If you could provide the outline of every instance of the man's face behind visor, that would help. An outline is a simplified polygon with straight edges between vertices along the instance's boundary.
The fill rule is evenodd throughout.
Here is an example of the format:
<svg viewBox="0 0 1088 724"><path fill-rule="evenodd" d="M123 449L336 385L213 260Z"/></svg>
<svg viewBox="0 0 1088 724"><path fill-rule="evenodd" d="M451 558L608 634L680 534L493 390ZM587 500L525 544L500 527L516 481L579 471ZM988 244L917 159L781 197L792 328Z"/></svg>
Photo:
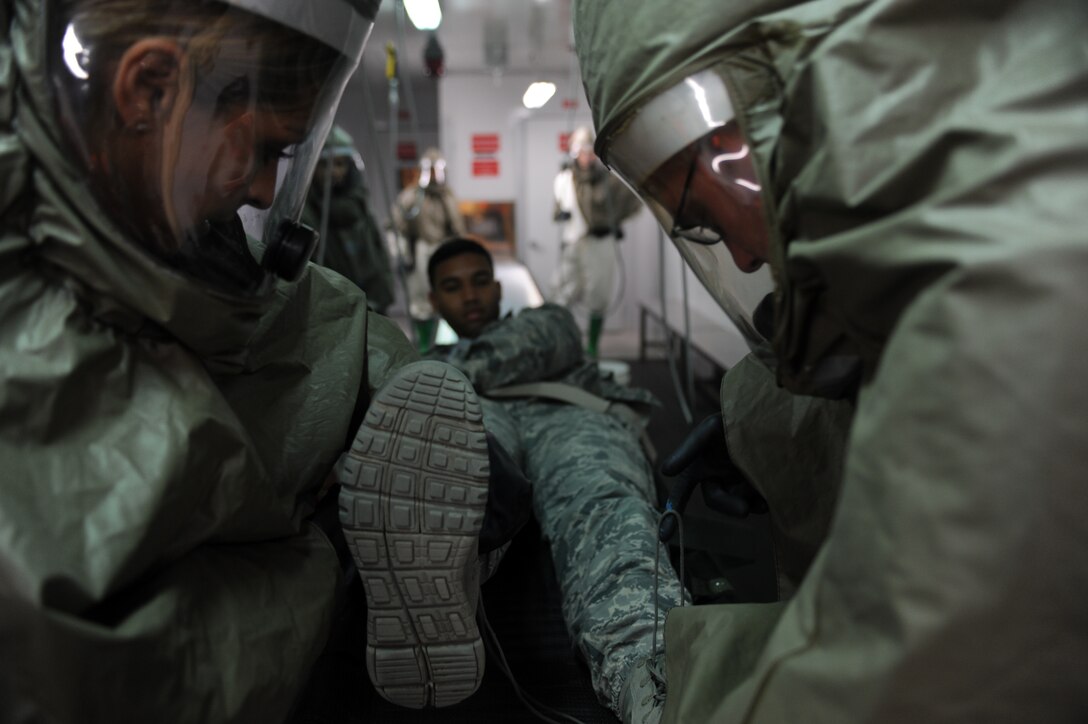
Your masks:
<svg viewBox="0 0 1088 724"><path fill-rule="evenodd" d="M759 185L750 150L734 120L709 132L666 162L645 181L646 193L656 200L667 215L661 220L673 238L704 245L725 243L738 269L746 273L754 272L769 260L769 239L763 216Z"/></svg>
<svg viewBox="0 0 1088 724"><path fill-rule="evenodd" d="M685 261L752 348L762 347L768 341L754 328L754 311L773 289L772 276L761 269L770 258L771 236L764 207L761 185L751 147L741 129L722 65L694 73L634 109L597 141L604 160L646 203Z"/></svg>

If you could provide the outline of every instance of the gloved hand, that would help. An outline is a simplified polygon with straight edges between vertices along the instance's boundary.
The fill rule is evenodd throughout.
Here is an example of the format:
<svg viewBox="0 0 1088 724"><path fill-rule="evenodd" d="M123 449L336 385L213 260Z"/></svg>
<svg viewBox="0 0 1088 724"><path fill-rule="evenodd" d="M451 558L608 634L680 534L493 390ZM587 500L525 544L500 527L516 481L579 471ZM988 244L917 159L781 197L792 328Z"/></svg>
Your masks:
<svg viewBox="0 0 1088 724"><path fill-rule="evenodd" d="M724 423L720 414L713 414L696 426L678 448L661 463L661 473L678 479L665 507L682 513L695 487L702 485L704 501L712 509L730 516L742 518L753 512L757 513L766 512L767 504L730 459L725 438ZM659 539L666 543L675 534L676 520L670 516L662 521L659 531Z"/></svg>
<svg viewBox="0 0 1088 724"><path fill-rule="evenodd" d="M563 210L564 211L556 211L553 216L553 221L559 223L568 222L572 217L571 212Z"/></svg>
<svg viewBox="0 0 1088 724"><path fill-rule="evenodd" d="M621 241L625 238L625 234L621 226L615 226L613 229L613 235L616 241Z"/></svg>

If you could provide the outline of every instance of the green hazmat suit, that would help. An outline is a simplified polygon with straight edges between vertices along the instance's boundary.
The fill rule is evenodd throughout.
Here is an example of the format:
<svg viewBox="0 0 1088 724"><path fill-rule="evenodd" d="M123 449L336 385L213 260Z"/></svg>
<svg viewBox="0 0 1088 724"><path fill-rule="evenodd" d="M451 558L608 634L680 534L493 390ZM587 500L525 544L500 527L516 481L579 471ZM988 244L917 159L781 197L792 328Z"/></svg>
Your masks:
<svg viewBox="0 0 1088 724"><path fill-rule="evenodd" d="M234 297L169 268L141 249L96 203L72 154L64 152L45 66L44 1L18 0L0 6L0 477L0 722L270 722L285 719L327 637L340 565L326 536L307 521L316 492L347 442L372 390L415 352L391 322L367 312L364 296L343 278L312 265L297 284L278 283L266 294Z"/></svg>
<svg viewBox="0 0 1088 724"><path fill-rule="evenodd" d="M1088 388L1081 376L1088 345L1088 238L1083 220L1088 194L1088 6L1076 0L934 4L908 0L763 2L669 4L577 2L574 14L576 46L598 133L598 153L608 163L608 140L641 102L711 64L722 70L761 177L777 291L774 339L778 380L794 392L808 392L837 370L854 374L860 385L843 454L841 484L825 541L794 596L788 602L672 609L666 627L667 679L664 722L1084 722L1088 716L1080 674L1088 647L1088 500L1083 492L1088 462ZM729 395L779 395L764 384L725 386ZM767 461L745 468L760 485L759 472L774 474ZM741 468L754 457L729 442ZM726 428L745 424L726 410Z"/></svg>
<svg viewBox="0 0 1088 724"><path fill-rule="evenodd" d="M322 157L346 156L350 161L346 178L340 185L332 184L328 196L328 210L325 209L325 182L320 165L309 191L301 220L314 229L324 232L321 240L320 263L350 279L366 293L368 305L377 312L384 312L394 301L394 279L391 264L381 229L370 210L368 194L359 169L355 167L353 141L349 135L335 125L325 144Z"/></svg>
<svg viewBox="0 0 1088 724"><path fill-rule="evenodd" d="M820 549L830 526L841 482L844 452L854 409L850 401L825 399L794 394L776 385L774 371L756 354L748 354L723 376L720 393L721 407L730 458L758 488L768 502L779 595L783 597L793 594Z"/></svg>
<svg viewBox="0 0 1088 724"><path fill-rule="evenodd" d="M459 207L458 199L443 177L439 179L431 167L445 161L437 149L429 149L421 160L421 178L402 190L397 196L391 212L393 229L403 238L403 259L410 266L406 270L406 287L408 296L409 316L417 322L427 322L417 329L423 350L431 344L434 312L428 297L430 287L426 269L430 257L444 239L456 235L463 235L468 231Z"/></svg>

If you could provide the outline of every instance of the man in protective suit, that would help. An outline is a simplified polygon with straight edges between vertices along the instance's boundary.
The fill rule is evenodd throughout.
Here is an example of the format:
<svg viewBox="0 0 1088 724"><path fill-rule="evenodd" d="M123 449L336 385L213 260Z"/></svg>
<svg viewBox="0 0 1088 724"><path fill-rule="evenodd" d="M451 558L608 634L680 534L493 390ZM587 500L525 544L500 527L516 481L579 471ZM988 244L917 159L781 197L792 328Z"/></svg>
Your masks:
<svg viewBox="0 0 1088 724"><path fill-rule="evenodd" d="M340 586L354 575L328 482L343 482L339 514L356 560L389 559L407 544L415 559L385 567L390 579L404 570L442 584L454 597L433 603L431 615L465 622L456 634L406 636L389 622L371 620L368 655L378 673L393 665L422 705L452 702L474 690L482 674L482 647L474 621L477 556L500 545L483 520L495 463L481 423L478 402L463 375L449 365L421 361L395 324L367 310L363 294L342 276L308 263L317 235L296 221L339 99L362 54L378 6L370 0L312 0L304 13L287 0L17 0L0 4L0 222L0 464L0 722L270 722L285 720L328 636ZM239 211L245 205L268 212L247 237ZM364 579L368 597L389 596L390 582ZM414 675L398 659L411 656Z"/></svg>
<svg viewBox="0 0 1088 724"><path fill-rule="evenodd" d="M315 261L340 273L352 281L366 293L368 307L382 314L394 301L394 279L384 237L370 210L367 189L364 182L362 161L350 135L339 126L334 126L327 139L315 172L301 221L320 232L320 241Z"/></svg>
<svg viewBox="0 0 1088 724"><path fill-rule="evenodd" d="M935 4L907 0L807 3L774 0L686 5L683 15L662 2L575 3L576 45L603 161L642 195L697 275L752 342L755 354L726 375L721 393L728 453L772 506L809 486L802 468L792 482L778 475L810 441L793 437L795 418L768 425L765 410L791 411L770 380L797 394L845 398L856 402L842 449L841 475L825 475L834 491L827 531L791 600L773 604L672 608L665 627L666 680L655 679L656 697L632 720L678 722L1079 722L1088 716L1080 671L1088 653L1088 503L1083 490L1088 458L1083 361L1088 353L1088 244L1083 217L1088 201L1088 53L1083 52L1088 6L1078 0ZM777 285L772 307L757 321L732 291L734 275L770 263ZM722 452L721 437L686 457L692 465Z"/></svg>
<svg viewBox="0 0 1088 724"><path fill-rule="evenodd" d="M428 261L435 248L448 237L465 233L465 225L454 194L447 184L446 161L439 148L429 148L420 160L418 180L403 190L399 195L393 209L393 226L404 242L404 266L407 276L409 314L412 320L421 354L431 347L437 324L428 296L429 288L426 271Z"/></svg>
<svg viewBox="0 0 1088 724"><path fill-rule="evenodd" d="M568 149L573 163L557 175L553 184L555 206L554 219L562 225L560 265L557 272L554 302L566 306L579 305L588 309L589 317L587 352L591 358L597 358L599 341L614 290L618 250L617 242L623 238L622 222L641 210L642 204L625 186L602 165L593 150L593 135L589 128L581 127L571 133Z"/></svg>
<svg viewBox="0 0 1088 724"><path fill-rule="evenodd" d="M598 699L620 716L629 697L632 674L654 654L658 616L686 596L667 557L658 555L656 498L652 469L639 443L653 398L646 390L623 386L601 375L596 364L585 359L579 330L569 310L550 303L499 319L501 291L488 250L471 238L456 238L441 245L431 257L428 271L432 287L431 302L461 339L451 348L437 348L431 355L462 370L480 394L485 423L533 483L533 507L552 554L562 598L562 613L572 640L587 663Z"/></svg>

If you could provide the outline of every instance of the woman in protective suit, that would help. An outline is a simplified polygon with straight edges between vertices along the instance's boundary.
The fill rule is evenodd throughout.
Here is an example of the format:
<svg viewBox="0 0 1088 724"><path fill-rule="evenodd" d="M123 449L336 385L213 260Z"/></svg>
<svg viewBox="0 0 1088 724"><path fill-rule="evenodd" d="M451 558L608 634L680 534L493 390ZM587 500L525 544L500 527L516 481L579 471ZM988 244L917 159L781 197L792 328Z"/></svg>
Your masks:
<svg viewBox="0 0 1088 724"><path fill-rule="evenodd" d="M933 4L909 0L805 3L755 1L687 4L682 15L665 3L576 3L576 47L598 134L597 153L652 207L684 258L752 343L755 354L725 376L721 395L728 453L776 510L822 485L828 515L819 530L795 594L783 603L672 609L665 630L666 681L651 675L630 720L676 722L1079 722L1088 716L1080 671L1088 653L1088 499L1085 495L1088 388L1081 379L1088 348L1088 245L1083 216L1088 200L1088 55L1084 51L1088 6L1076 0ZM786 391L856 402L838 463L805 472L813 443ZM777 280L772 311L754 323L755 300L738 293L738 280L767 263ZM815 437L834 441L837 413L817 424Z"/></svg>
<svg viewBox="0 0 1088 724"><path fill-rule="evenodd" d="M16 0L0 5L0 197L3 231L0 247L0 491L0 721L279 721L285 719L326 639L343 566L328 535L310 521L317 496L374 398L388 416L365 424L337 471L345 488L341 512L354 552L376 550L386 522L374 513L391 465L378 451L378 444L431 450L431 438L400 430L386 380L415 405L433 393L464 402L445 417L420 412L413 422L455 435L470 473L453 478L479 502L459 513L457 532L434 528L443 545L471 540L448 558L452 586L472 559L487 491L487 449L471 389L457 372L416 362L412 347L389 321L369 312L357 287L308 261L316 240L314 232L296 223L316 160L344 87L358 63L376 11L377 0L65 0ZM469 622L468 661L452 691L421 679L414 690L455 700L482 675L482 651L469 609L455 611ZM238 212L244 205L269 210L248 239ZM392 642L426 661L429 649L403 637ZM390 503L422 515L411 484L405 498ZM360 488L360 465L371 488Z"/></svg>

